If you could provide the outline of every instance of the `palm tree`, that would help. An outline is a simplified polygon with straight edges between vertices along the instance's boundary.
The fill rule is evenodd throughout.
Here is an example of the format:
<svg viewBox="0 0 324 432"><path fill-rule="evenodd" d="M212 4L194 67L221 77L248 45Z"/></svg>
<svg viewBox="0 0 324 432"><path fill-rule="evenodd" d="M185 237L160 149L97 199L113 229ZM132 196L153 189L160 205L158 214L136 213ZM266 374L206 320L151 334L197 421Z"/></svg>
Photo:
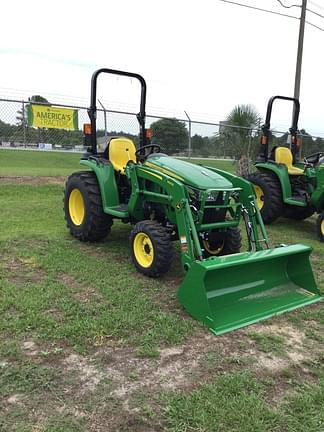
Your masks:
<svg viewBox="0 0 324 432"><path fill-rule="evenodd" d="M261 119L260 115L252 105L243 104L235 106L226 118L226 140L233 156L239 160L238 174L245 175L249 172L249 160L253 152L252 145L254 140L255 132L260 126Z"/></svg>

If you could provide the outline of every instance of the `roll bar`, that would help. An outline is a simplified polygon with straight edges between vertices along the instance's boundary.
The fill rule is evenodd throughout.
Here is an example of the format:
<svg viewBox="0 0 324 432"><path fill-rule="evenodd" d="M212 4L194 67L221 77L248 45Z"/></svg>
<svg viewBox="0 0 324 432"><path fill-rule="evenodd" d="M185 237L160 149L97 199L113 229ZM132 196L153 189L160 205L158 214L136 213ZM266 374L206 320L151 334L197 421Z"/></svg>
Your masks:
<svg viewBox="0 0 324 432"><path fill-rule="evenodd" d="M291 127L289 129L292 139L292 148L291 148L294 158L297 151L297 139L298 125L298 121L300 110L300 104L298 99L293 97L281 96L277 95L270 98L268 102L265 123L261 128L262 132L260 143L260 151L258 157L258 161L263 161L263 162L268 160L268 150L270 130L270 122L272 113L272 109L274 101L278 99L283 100L290 101L294 103L294 108Z"/></svg>
<svg viewBox="0 0 324 432"><path fill-rule="evenodd" d="M140 110L137 115L137 119L139 123L140 127L140 131L139 148L143 147L146 143L145 124L145 120L146 112L145 114L146 98L146 83L144 79L140 74L134 73L105 68L102 68L95 71L92 76L91 83L91 87L90 106L88 110L88 114L90 119L91 125L91 151L93 154L97 154L96 122L97 112L97 107L96 103L97 97L97 80L99 75L103 73L118 75L134 78L140 82L141 86Z"/></svg>

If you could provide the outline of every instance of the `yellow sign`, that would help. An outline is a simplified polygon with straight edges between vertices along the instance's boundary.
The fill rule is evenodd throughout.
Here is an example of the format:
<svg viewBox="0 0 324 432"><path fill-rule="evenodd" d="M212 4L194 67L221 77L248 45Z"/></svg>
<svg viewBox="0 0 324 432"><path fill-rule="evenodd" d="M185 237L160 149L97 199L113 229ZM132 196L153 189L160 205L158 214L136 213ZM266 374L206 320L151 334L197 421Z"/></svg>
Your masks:
<svg viewBox="0 0 324 432"><path fill-rule="evenodd" d="M63 108L44 105L40 105L30 104L28 107L28 125L30 126L42 128L52 128L74 130L78 130L78 111L74 109Z"/></svg>

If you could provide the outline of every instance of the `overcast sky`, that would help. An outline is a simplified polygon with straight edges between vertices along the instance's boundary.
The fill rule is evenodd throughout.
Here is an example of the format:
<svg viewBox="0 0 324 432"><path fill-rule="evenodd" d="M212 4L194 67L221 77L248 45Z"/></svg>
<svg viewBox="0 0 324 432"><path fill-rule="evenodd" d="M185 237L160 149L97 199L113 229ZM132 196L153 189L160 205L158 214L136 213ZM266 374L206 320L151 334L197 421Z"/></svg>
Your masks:
<svg viewBox="0 0 324 432"><path fill-rule="evenodd" d="M293 96L299 20L265 13L214 0L136 0L91 0L57 0L50 2L38 0L1 1L0 53L1 57L0 80L0 97L18 97L40 94L48 98L52 103L66 101L88 106L91 73L97 68L106 67L140 73L148 82L147 113L185 117L184 110L195 120L222 121L236 104L253 104L264 118L268 98L276 94ZM300 127L315 135L324 136L324 61L323 56L324 32L306 24L300 98L301 104ZM98 95L108 108L137 109L138 84L134 81L112 77L105 84L101 81ZM284 9L277 0L236 0L239 2L299 17L301 8ZM287 130L291 117L291 105L280 102L275 110L272 124L276 129ZM324 19L308 11L306 20L324 29ZM308 2L308 8L324 16L324 1ZM302 0L281 0L285 5L300 4Z"/></svg>

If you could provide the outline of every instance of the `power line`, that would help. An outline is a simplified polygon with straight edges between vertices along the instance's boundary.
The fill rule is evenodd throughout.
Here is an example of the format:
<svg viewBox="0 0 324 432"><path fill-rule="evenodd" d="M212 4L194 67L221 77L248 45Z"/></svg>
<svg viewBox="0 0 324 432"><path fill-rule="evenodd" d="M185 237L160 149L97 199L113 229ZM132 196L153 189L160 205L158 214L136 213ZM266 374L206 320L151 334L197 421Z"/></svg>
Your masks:
<svg viewBox="0 0 324 432"><path fill-rule="evenodd" d="M305 21L306 23L318 29L319 30L324 32L324 29L308 21Z"/></svg>
<svg viewBox="0 0 324 432"><path fill-rule="evenodd" d="M324 18L324 16L312 10L307 8L306 10L309 12L314 14L322 18Z"/></svg>
<svg viewBox="0 0 324 432"><path fill-rule="evenodd" d="M228 0L218 0L220 1L231 4L247 8L251 9L268 13L285 17L292 18L298 20L299 20L299 18L294 16L277 12L261 8L256 7L249 5L243 4Z"/></svg>
<svg viewBox="0 0 324 432"><path fill-rule="evenodd" d="M310 0L309 1L309 3L313 4L313 5L319 9L324 10L324 7Z"/></svg>
<svg viewBox="0 0 324 432"><path fill-rule="evenodd" d="M282 16L299 20L300 18L294 16L273 11L244 4L235 2L236 1L224 0L219 0L219 1L235 5L251 9L268 13L276 15ZM318 29L319 30L324 32L324 29L308 21L304 21L308 24ZM310 12L314 12L315 11L311 11L308 9ZM292 6L296 6L298 5L294 5Z"/></svg>
<svg viewBox="0 0 324 432"><path fill-rule="evenodd" d="M300 5L296 5L294 4L289 6L285 5L280 1L282 0L277 0L280 4L281 6L288 9L294 7L301 7Z"/></svg>

